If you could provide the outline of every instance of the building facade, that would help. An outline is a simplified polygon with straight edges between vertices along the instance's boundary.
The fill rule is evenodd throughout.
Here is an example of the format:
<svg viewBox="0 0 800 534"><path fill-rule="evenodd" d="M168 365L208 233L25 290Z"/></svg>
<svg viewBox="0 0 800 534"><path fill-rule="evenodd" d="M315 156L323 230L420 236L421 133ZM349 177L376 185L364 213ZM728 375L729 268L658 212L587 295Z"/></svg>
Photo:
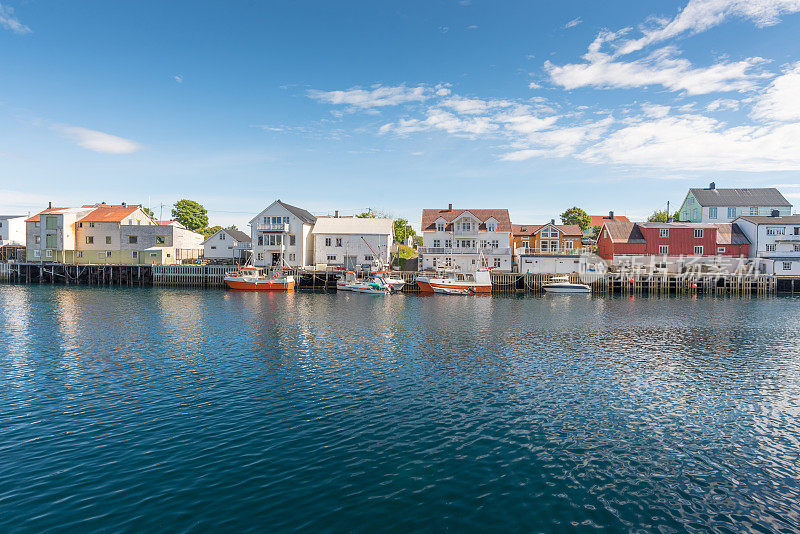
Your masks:
<svg viewBox="0 0 800 534"><path fill-rule="evenodd" d="M761 272L781 276L800 276L800 214L790 216L764 217L743 216L737 219L736 223L751 242L749 253L750 258L757 258Z"/></svg>
<svg viewBox="0 0 800 534"><path fill-rule="evenodd" d="M25 221L27 216L23 215L0 215L0 246L13 245L25 245L26 235L26 225Z"/></svg>
<svg viewBox="0 0 800 534"><path fill-rule="evenodd" d="M314 263L340 266L350 270L360 267L372 268L388 266L393 238L394 220L386 218L326 217L318 217L312 231L314 243Z"/></svg>
<svg viewBox="0 0 800 534"><path fill-rule="evenodd" d="M301 267L311 265L313 258L313 239L311 233L317 218L306 210L285 203L280 200L276 200L250 221L253 256L254 265L264 267L282 266Z"/></svg>
<svg viewBox="0 0 800 534"><path fill-rule="evenodd" d="M610 211L607 215L590 215L590 225L584 232L584 237L592 237L594 234L595 228L600 228L606 222L631 222L626 216L615 215L614 211Z"/></svg>
<svg viewBox="0 0 800 534"><path fill-rule="evenodd" d="M775 213L780 216L790 216L792 206L780 192L775 188L717 189L713 181L708 188L694 188L690 189L679 211L681 222L708 223L720 223L731 222L742 216L769 216Z"/></svg>
<svg viewBox="0 0 800 534"><path fill-rule="evenodd" d="M579 226L575 225L556 225L554 219L547 224L541 225L512 225L512 237L514 248L516 271L523 273L570 273L579 271L579 262L578 257L582 249L581 241L583 234Z"/></svg>
<svg viewBox="0 0 800 534"><path fill-rule="evenodd" d="M474 272L477 268L490 267L511 272L513 259L511 232L512 228L509 213L507 209L453 209L452 204L446 209L424 209L422 215L423 244L419 251L422 269L451 268L465 272Z"/></svg>
<svg viewBox="0 0 800 534"><path fill-rule="evenodd" d="M238 230L226 229L220 229L203 241L204 258L214 260L247 261L252 249L252 237Z"/></svg>

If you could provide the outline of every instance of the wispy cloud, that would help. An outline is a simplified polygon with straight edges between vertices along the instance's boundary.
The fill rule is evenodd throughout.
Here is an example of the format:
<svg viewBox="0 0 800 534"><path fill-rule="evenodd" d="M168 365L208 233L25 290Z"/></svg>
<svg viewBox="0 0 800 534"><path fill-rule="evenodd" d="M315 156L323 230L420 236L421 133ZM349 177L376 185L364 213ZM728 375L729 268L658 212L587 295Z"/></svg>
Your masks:
<svg viewBox="0 0 800 534"><path fill-rule="evenodd" d="M425 86L408 87L404 85L394 86L374 85L368 89L364 89L356 87L345 90L324 91L312 89L306 93L311 98L326 103L338 105L347 105L363 109L391 106L412 102L421 102L440 92L446 94L450 91L444 87L437 87L433 89Z"/></svg>
<svg viewBox="0 0 800 534"><path fill-rule="evenodd" d="M786 121L800 120L800 61L785 70L783 74L774 79L764 93L757 98L751 114L753 118L763 120Z"/></svg>
<svg viewBox="0 0 800 534"><path fill-rule="evenodd" d="M576 18L571 20L564 25L564 29L567 29L575 27L582 23L584 21L579 17Z"/></svg>
<svg viewBox="0 0 800 534"><path fill-rule="evenodd" d="M140 144L134 141L103 132L76 126L60 125L53 128L82 148L100 153L113 154L128 154L136 152L142 148Z"/></svg>
<svg viewBox="0 0 800 534"><path fill-rule="evenodd" d="M18 34L25 34L32 33L32 31L29 27L18 20L14 14L14 9L10 7L0 4L0 27L4 28Z"/></svg>
<svg viewBox="0 0 800 534"><path fill-rule="evenodd" d="M173 76L173 80L178 83L182 83L184 79L183 80L183 76L178 74Z"/></svg>

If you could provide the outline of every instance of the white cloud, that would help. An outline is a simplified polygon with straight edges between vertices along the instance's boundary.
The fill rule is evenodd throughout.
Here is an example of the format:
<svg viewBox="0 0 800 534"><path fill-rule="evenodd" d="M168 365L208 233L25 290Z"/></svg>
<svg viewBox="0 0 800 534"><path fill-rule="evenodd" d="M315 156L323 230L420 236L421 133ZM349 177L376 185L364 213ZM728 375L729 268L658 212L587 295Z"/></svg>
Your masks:
<svg viewBox="0 0 800 534"><path fill-rule="evenodd" d="M583 22L581 18L577 16L577 18L571 20L564 25L564 29L567 29L572 28L577 26Z"/></svg>
<svg viewBox="0 0 800 534"><path fill-rule="evenodd" d="M0 4L0 27L4 28L18 34L25 34L32 33L32 30L27 26L19 21L14 14L14 9Z"/></svg>
<svg viewBox="0 0 800 534"><path fill-rule="evenodd" d="M671 108L668 106L659 105L648 103L640 105L645 116L653 118L661 118L667 116L669 113Z"/></svg>
<svg viewBox="0 0 800 534"><path fill-rule="evenodd" d="M55 129L74 142L80 147L97 152L111 154L129 154L139 150L143 147L134 141L103 132L75 126L57 126Z"/></svg>
<svg viewBox="0 0 800 534"><path fill-rule="evenodd" d="M626 54L640 50L649 45L667 40L682 34L694 34L702 32L720 24L731 17L737 17L750 20L760 27L777 24L782 16L800 11L800 0L690 0L674 19L652 19L650 28L642 28L643 37L622 42L617 48L617 54Z"/></svg>
<svg viewBox="0 0 800 534"><path fill-rule="evenodd" d="M765 92L756 99L751 115L754 119L782 121L800 120L800 62L797 62L786 70L782 75L775 78Z"/></svg>
<svg viewBox="0 0 800 534"><path fill-rule="evenodd" d="M454 135L472 138L481 135L497 131L499 126L486 117L474 117L462 118L448 111L438 108L432 108L427 111L427 116L424 120L414 119L402 119L395 124L385 124L380 129L380 133L394 132L401 135L406 135L410 133L432 129L445 131Z"/></svg>
<svg viewBox="0 0 800 534"><path fill-rule="evenodd" d="M580 146L599 140L608 130L614 122L613 117L607 117L598 121L571 126L555 127L538 132L528 137L528 143L536 148L525 148L502 155L500 159L507 161L520 161L536 157L565 157L575 153Z"/></svg>
<svg viewBox="0 0 800 534"><path fill-rule="evenodd" d="M173 78L177 83L182 83L183 81L183 76L181 75L174 75Z"/></svg>
<svg viewBox="0 0 800 534"><path fill-rule="evenodd" d="M535 82L530 82L528 86L529 89L540 89L542 86L539 84Z"/></svg>
<svg viewBox="0 0 800 534"><path fill-rule="evenodd" d="M752 72L753 67L765 61L760 58L750 58L739 61L721 61L709 67L693 67L688 60L676 57L677 51L674 47L664 47L639 60L625 62L615 61L611 56L599 52L599 47L604 41L600 38L591 44L588 54L584 56L589 62L559 66L547 61L545 67L554 83L569 90L590 86L605 88L629 88L659 85L673 91L684 91L689 94L694 95L722 91L742 91L754 88L758 79L763 78L764 74Z"/></svg>
<svg viewBox="0 0 800 534"><path fill-rule="evenodd" d="M475 99L460 97L453 97L442 101L441 105L452 109L460 114L469 114L467 115L483 114L493 109L508 107L514 104L512 102L504 100L489 100Z"/></svg>
<svg viewBox="0 0 800 534"><path fill-rule="evenodd" d="M731 127L720 121L700 115L683 115L635 121L605 136L603 140L585 149L576 156L581 159L596 163L610 163L652 167L664 169L761 172L774 171L800 170L800 123L764 127L740 126Z"/></svg>
<svg viewBox="0 0 800 534"><path fill-rule="evenodd" d="M311 90L307 93L309 97L326 103L340 105L344 104L363 109L398 105L411 102L419 102L430 98L432 91L424 86L408 87L404 85L392 86L374 85L369 89L353 88L346 90L325 91L317 90ZM437 87L437 91L449 91L449 89L442 87Z"/></svg>
<svg viewBox="0 0 800 534"><path fill-rule="evenodd" d="M477 30L479 28L478 25L470 25L465 28L468 30Z"/></svg>
<svg viewBox="0 0 800 534"><path fill-rule="evenodd" d="M730 99L715 99L707 104L705 108L706 110L711 112L731 110L729 111L735 111L739 109L741 104L740 100Z"/></svg>

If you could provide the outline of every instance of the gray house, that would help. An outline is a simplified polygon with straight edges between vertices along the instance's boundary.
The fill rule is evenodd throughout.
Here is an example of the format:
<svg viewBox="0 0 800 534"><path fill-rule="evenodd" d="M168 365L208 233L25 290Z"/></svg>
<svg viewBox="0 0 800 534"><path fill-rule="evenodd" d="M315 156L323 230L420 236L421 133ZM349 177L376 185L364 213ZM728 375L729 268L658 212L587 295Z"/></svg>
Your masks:
<svg viewBox="0 0 800 534"><path fill-rule="evenodd" d="M740 216L787 216L791 215L792 204L775 188L718 189L712 181L708 188L694 188L690 189L680 209L680 222L722 223L731 222Z"/></svg>

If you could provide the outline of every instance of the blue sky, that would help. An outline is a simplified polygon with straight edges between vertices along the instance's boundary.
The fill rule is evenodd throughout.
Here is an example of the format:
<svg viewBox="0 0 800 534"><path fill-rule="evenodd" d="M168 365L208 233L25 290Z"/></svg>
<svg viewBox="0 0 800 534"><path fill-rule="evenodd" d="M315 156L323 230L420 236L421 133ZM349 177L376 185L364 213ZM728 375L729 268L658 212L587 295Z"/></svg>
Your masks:
<svg viewBox="0 0 800 534"><path fill-rule="evenodd" d="M181 198L197 199L209 209L212 224L244 224L276 197L318 213L353 213L371 206L418 223L423 207L509 208L515 223L545 222L575 204L594 214L613 211L639 219L670 201L676 210L687 189L715 181L719 187L778 186L797 205L800 199L800 0L695 0L647 2L496 2L485 0L434 0L414 2L45 2L37 0L0 0L0 212L36 212L50 201L59 206L99 201L149 204L156 210Z"/></svg>

